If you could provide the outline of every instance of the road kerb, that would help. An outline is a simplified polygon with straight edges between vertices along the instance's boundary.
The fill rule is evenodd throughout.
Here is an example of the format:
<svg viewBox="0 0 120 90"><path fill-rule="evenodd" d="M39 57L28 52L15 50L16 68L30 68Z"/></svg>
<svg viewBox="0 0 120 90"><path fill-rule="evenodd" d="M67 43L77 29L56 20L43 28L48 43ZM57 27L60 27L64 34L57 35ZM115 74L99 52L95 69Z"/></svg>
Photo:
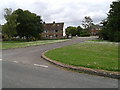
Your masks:
<svg viewBox="0 0 120 90"><path fill-rule="evenodd" d="M61 67L73 70L82 72L95 75L107 77L111 78L120 79L120 72L107 71L105 70L94 69L83 67L78 67L70 65L68 65L61 63L57 61L55 61L45 56L45 53L49 51L50 50L43 52L41 56L41 57L47 61L49 61L49 62Z"/></svg>

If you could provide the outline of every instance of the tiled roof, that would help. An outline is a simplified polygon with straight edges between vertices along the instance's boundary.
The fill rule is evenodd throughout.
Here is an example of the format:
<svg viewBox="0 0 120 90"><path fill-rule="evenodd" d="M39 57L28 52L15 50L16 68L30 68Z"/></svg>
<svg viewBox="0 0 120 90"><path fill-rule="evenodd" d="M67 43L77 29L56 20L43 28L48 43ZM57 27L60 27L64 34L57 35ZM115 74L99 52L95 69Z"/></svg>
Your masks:
<svg viewBox="0 0 120 90"><path fill-rule="evenodd" d="M64 23L45 23L44 25L44 29L51 30L55 30L55 29L59 30L63 30Z"/></svg>

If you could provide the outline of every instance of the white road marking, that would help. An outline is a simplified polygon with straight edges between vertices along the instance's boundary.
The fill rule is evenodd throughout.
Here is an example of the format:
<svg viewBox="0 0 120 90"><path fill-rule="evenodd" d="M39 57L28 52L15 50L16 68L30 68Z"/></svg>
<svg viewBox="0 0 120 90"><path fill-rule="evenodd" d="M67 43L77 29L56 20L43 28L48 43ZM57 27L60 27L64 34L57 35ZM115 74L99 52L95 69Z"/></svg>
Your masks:
<svg viewBox="0 0 120 90"><path fill-rule="evenodd" d="M44 65L35 64L33 65L40 67L38 66L48 68L48 66Z"/></svg>
<svg viewBox="0 0 120 90"><path fill-rule="evenodd" d="M18 63L18 61L13 61L14 63Z"/></svg>
<svg viewBox="0 0 120 90"><path fill-rule="evenodd" d="M3 60L1 59L0 59L1 62Z"/></svg>

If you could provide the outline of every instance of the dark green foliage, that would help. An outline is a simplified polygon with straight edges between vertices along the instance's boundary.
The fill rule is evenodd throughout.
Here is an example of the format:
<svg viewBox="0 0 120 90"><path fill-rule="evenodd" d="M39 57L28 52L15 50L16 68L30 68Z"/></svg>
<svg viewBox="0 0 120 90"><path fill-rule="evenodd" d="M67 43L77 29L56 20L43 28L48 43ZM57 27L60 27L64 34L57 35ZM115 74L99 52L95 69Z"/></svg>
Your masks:
<svg viewBox="0 0 120 90"><path fill-rule="evenodd" d="M120 31L117 31L115 32L113 38L114 36L114 41L117 42L119 42L120 40Z"/></svg>
<svg viewBox="0 0 120 90"><path fill-rule="evenodd" d="M90 35L87 29L84 29L80 27L81 26L75 27L70 26L66 28L65 31L67 36L77 36L75 35L83 37L87 36L91 36Z"/></svg>
<svg viewBox="0 0 120 90"><path fill-rule="evenodd" d="M4 8L5 14L4 16L7 22L3 25L2 30L3 28L2 33L4 36L6 38L11 40L14 36L16 33L17 35L16 28L18 24L16 20L17 16L17 14L13 13L12 14L12 9L10 8L6 8L5 10Z"/></svg>
<svg viewBox="0 0 120 90"><path fill-rule="evenodd" d="M25 10L25 11L21 9L15 10L17 11L12 12L12 11L11 7L10 9L6 8L5 10L5 14L4 16L7 22L7 24L6 22L3 26L3 30L2 32L4 36L4 40L14 40L16 36L17 36L21 37L19 39L24 37L24 39L29 40L37 40L41 38L41 33L43 30L43 26L41 17L36 15L36 14L29 12L31 11Z"/></svg>
<svg viewBox="0 0 120 90"><path fill-rule="evenodd" d="M65 31L67 36L76 36L77 32L77 28L75 27L70 26L66 28Z"/></svg>
<svg viewBox="0 0 120 90"><path fill-rule="evenodd" d="M83 30L80 35L82 37L86 37L91 35L87 32L87 31Z"/></svg>
<svg viewBox="0 0 120 90"><path fill-rule="evenodd" d="M22 9L19 9L13 12L16 13L18 15L17 20L17 21L19 24L17 27L17 34L18 32L17 36L24 37L26 37L27 40L31 40L32 38L39 39L40 39L40 34L43 30L42 20L41 17L36 15L37 14L32 13L27 10L23 11Z"/></svg>
<svg viewBox="0 0 120 90"><path fill-rule="evenodd" d="M0 34L2 31L2 25L0 23Z"/></svg>
<svg viewBox="0 0 120 90"><path fill-rule="evenodd" d="M81 36L81 32L84 30L79 26L77 28L77 35L80 36Z"/></svg>
<svg viewBox="0 0 120 90"><path fill-rule="evenodd" d="M115 1L111 4L110 8L111 8L109 11L107 19L104 21L102 23L104 27L102 31L101 30L100 35L103 39L113 41L119 42L120 40L120 1Z"/></svg>
<svg viewBox="0 0 120 90"><path fill-rule="evenodd" d="M88 30L86 29L82 29L80 33L80 36L83 37L90 36L90 34Z"/></svg>
<svg viewBox="0 0 120 90"><path fill-rule="evenodd" d="M108 36L107 32L108 34L107 30L103 29L100 31L100 38L103 38L104 40L108 40Z"/></svg>

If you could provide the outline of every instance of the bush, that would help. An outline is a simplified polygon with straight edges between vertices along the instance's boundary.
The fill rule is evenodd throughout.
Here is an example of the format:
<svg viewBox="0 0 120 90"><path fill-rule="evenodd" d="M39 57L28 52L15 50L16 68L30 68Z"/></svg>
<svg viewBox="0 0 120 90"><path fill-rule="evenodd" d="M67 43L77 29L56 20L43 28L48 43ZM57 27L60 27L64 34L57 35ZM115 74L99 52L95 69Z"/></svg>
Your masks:
<svg viewBox="0 0 120 90"><path fill-rule="evenodd" d="M103 40L108 40L109 36L108 38L108 31L106 29L102 29L99 34L99 37L105 39Z"/></svg>
<svg viewBox="0 0 120 90"><path fill-rule="evenodd" d="M83 37L90 36L89 32L85 31L84 31L82 32L81 32L80 36Z"/></svg>
<svg viewBox="0 0 120 90"><path fill-rule="evenodd" d="M90 36L90 34L82 34L79 36L83 37Z"/></svg>
<svg viewBox="0 0 120 90"><path fill-rule="evenodd" d="M120 31L118 31L114 33L114 40L115 42L119 42L120 40Z"/></svg>

